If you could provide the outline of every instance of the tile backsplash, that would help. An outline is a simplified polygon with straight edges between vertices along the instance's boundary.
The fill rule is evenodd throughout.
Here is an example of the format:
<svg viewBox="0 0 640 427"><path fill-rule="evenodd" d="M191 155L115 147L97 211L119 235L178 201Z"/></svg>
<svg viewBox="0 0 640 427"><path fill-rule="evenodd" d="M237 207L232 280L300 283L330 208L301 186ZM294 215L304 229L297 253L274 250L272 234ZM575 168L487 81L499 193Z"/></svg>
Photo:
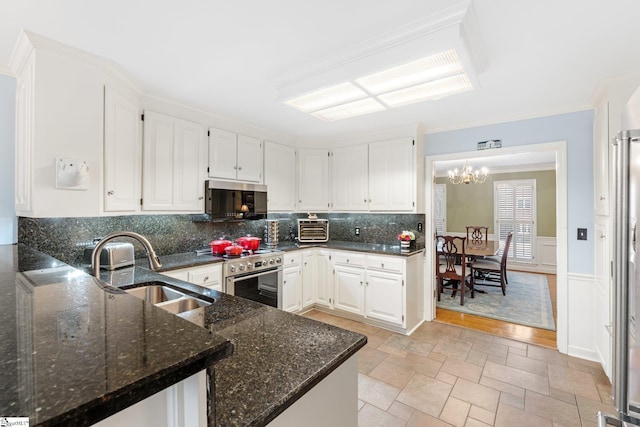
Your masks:
<svg viewBox="0 0 640 427"><path fill-rule="evenodd" d="M78 265L82 263L84 248L109 233L122 230L138 232L148 238L159 256L176 253L188 252L207 247L210 241L222 237L232 240L243 235L251 235L264 238L265 220L228 222L209 222L207 215L128 215L121 216L58 218L18 218L18 242L48 254L68 264ZM335 213L330 214L318 214L319 218L329 219L329 234L331 240L371 243L397 243L397 235L403 230L413 230L416 234L416 244L418 248L424 247L425 241L424 232L417 232L418 223L425 223L425 214L403 214ZM279 242L293 242L297 236L297 218L306 218L307 214L289 213L269 214L269 219L279 219ZM134 242L137 257L144 257L144 251L138 243ZM355 227L360 228L360 236L355 235Z"/></svg>

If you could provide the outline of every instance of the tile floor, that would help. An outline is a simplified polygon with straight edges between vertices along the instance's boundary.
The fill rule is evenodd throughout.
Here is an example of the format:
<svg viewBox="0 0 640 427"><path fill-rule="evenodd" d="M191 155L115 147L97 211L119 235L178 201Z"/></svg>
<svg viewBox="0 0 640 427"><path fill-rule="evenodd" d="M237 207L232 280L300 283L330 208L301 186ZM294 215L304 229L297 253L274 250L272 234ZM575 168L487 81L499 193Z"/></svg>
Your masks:
<svg viewBox="0 0 640 427"><path fill-rule="evenodd" d="M557 351L437 322L426 322L409 337L318 311L311 311L305 316L364 334L368 337L368 343L359 353L359 426L367 427L420 426L501 427L528 426L597 426L596 413L600 410L615 414L610 397L611 385L599 364L564 355Z"/></svg>

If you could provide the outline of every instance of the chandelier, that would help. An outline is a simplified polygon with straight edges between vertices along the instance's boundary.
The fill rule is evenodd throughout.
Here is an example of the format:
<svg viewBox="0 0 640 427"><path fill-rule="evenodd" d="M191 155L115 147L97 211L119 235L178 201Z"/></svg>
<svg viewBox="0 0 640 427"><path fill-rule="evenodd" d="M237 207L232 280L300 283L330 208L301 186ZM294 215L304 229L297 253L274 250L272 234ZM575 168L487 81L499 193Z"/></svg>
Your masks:
<svg viewBox="0 0 640 427"><path fill-rule="evenodd" d="M475 169L469 165L467 160L465 164L461 170L456 168L448 171L449 180L452 184L457 185L462 183L467 184L471 183L478 184L485 182L489 170L485 166L479 169Z"/></svg>

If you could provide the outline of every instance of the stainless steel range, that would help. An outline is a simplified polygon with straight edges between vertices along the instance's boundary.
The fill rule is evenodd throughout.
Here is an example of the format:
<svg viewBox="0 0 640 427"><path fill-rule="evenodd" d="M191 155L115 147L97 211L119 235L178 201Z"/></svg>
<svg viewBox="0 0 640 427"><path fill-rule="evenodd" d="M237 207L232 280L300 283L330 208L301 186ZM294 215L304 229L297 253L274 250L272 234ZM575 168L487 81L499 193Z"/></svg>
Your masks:
<svg viewBox="0 0 640 427"><path fill-rule="evenodd" d="M282 309L283 266L283 251L260 250L253 252L245 252L239 257L226 257L223 266L224 292L229 294L238 296Z"/></svg>

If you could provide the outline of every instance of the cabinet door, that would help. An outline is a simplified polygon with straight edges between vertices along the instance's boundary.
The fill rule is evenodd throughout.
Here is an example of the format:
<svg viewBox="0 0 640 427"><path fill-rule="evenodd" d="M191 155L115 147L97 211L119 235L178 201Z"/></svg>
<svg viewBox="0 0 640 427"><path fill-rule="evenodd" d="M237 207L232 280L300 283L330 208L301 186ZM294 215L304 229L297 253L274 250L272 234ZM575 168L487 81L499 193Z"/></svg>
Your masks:
<svg viewBox="0 0 640 427"><path fill-rule="evenodd" d="M173 210L204 212L204 199L205 159L204 129L199 124L182 120L176 120L175 130L176 134L176 140L174 152L174 203Z"/></svg>
<svg viewBox="0 0 640 427"><path fill-rule="evenodd" d="M611 285L610 265L611 261L609 230L608 218L597 218L594 225L595 239L595 256L594 275L596 300L595 309L593 314L594 320L594 326L595 344L597 352L601 359L600 361L605 372L610 379L612 376L612 368L611 361L613 338L611 334L612 326L612 310L609 302L613 300Z"/></svg>
<svg viewBox="0 0 640 427"><path fill-rule="evenodd" d="M237 165L237 134L219 129L209 128L209 146L208 165L209 169L208 176L215 178L236 179Z"/></svg>
<svg viewBox="0 0 640 427"><path fill-rule="evenodd" d="M236 176L238 180L258 182L262 182L263 159L262 150L262 144L260 140L256 138L243 135L237 135L237 174Z"/></svg>
<svg viewBox="0 0 640 427"><path fill-rule="evenodd" d="M32 157L34 141L34 122L35 104L34 100L35 80L35 67L34 54L32 53L18 76L16 83L16 123L15 136L16 140L15 147L15 178L14 191L15 209L17 214L29 214L32 209Z"/></svg>
<svg viewBox="0 0 640 427"><path fill-rule="evenodd" d="M141 189L141 141L139 137L139 123L138 104L129 96L125 96L105 85L104 112L104 186L103 190L104 204L104 211L110 212L115 211L131 212L138 211Z"/></svg>
<svg viewBox="0 0 640 427"><path fill-rule="evenodd" d="M301 310L301 271L300 266L291 266L283 269L283 286L282 307L283 311L294 312Z"/></svg>
<svg viewBox="0 0 640 427"><path fill-rule="evenodd" d="M315 291L317 287L317 260L318 254L313 250L303 253L302 268L302 280L301 303L303 309L308 307L315 303L316 298L315 295Z"/></svg>
<svg viewBox="0 0 640 427"><path fill-rule="evenodd" d="M610 191L609 186L609 121L608 102L596 109L593 123L594 151L594 206L596 215L605 216L609 216L609 195Z"/></svg>
<svg viewBox="0 0 640 427"><path fill-rule="evenodd" d="M373 211L414 211L414 175L414 147L412 139L402 139L369 144L369 209Z"/></svg>
<svg viewBox="0 0 640 427"><path fill-rule="evenodd" d="M295 155L295 148L271 142L265 142L264 161L264 182L268 189L268 212L279 211L290 212L295 210L296 182Z"/></svg>
<svg viewBox="0 0 640 427"><path fill-rule="evenodd" d="M204 208L203 198L204 186L204 147L202 135L204 131L199 124L186 121L157 113L145 111L143 147L143 210L202 212Z"/></svg>
<svg viewBox="0 0 640 427"><path fill-rule="evenodd" d="M337 148L333 150L331 158L332 164L332 210L341 211L366 211L368 208L368 146L365 145L351 147Z"/></svg>
<svg viewBox="0 0 640 427"><path fill-rule="evenodd" d="M371 271L367 271L366 278L365 301L365 317L372 318L400 325L404 324L403 282L402 275L383 272Z"/></svg>
<svg viewBox="0 0 640 427"><path fill-rule="evenodd" d="M333 308L333 294L334 284L332 271L331 258L329 251L321 250L316 257L316 304L324 306L329 308Z"/></svg>
<svg viewBox="0 0 640 427"><path fill-rule="evenodd" d="M318 149L300 149L298 155L298 210L312 212L327 211L329 202L328 181L328 150Z"/></svg>
<svg viewBox="0 0 640 427"><path fill-rule="evenodd" d="M364 269L339 266L336 266L334 270L335 286L335 295L334 308L358 314L363 314L364 288Z"/></svg>

